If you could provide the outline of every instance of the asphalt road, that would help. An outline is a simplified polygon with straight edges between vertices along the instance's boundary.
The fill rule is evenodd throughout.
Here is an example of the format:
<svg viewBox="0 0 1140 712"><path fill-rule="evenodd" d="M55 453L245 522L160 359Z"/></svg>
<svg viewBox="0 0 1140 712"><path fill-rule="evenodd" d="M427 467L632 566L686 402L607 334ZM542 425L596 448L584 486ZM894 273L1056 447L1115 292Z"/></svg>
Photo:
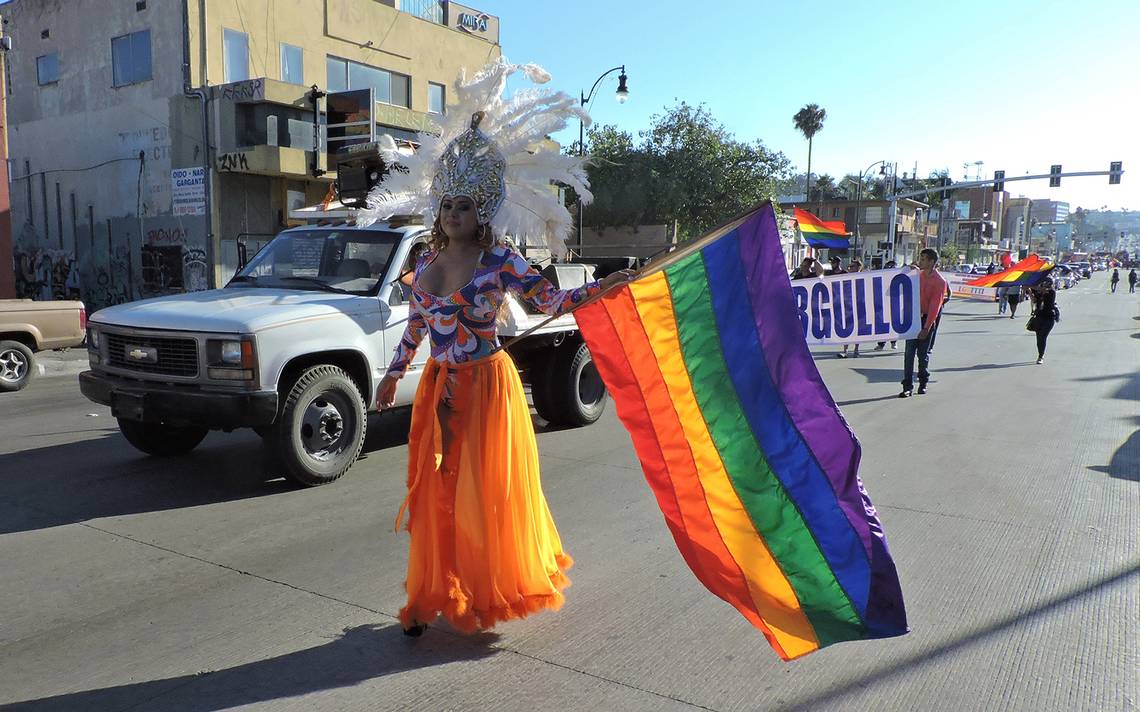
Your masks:
<svg viewBox="0 0 1140 712"><path fill-rule="evenodd" d="M1052 334L1046 365L1036 366L1033 335L986 303L952 301L937 341L930 394L897 401L902 348L841 361L824 349L817 356L824 377L864 446L862 477L879 509L902 580L912 632L903 638L836 645L793 663L783 663L739 614L699 586L675 549L632 452L628 437L611 410L590 428L539 433L544 485L567 548L577 561L566 607L471 638L435 626L420 640L405 639L396 621L408 540L391 529L404 490L406 416L375 417L363 460L338 484L311 490L294 490L267 469L253 434L213 434L191 455L174 461L143 458L124 442L107 410L82 399L72 377L44 378L22 393L0 397L0 706L24 710L535 710L1134 710L1140 701L1140 299L1123 291L1109 295L1103 273L1058 297L1065 317Z"/></svg>

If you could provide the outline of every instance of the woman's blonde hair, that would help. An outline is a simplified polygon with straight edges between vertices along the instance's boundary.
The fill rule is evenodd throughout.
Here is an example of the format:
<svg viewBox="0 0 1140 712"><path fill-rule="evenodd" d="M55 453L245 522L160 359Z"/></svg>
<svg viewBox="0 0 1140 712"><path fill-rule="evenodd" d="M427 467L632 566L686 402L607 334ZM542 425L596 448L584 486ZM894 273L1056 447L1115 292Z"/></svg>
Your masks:
<svg viewBox="0 0 1140 712"><path fill-rule="evenodd" d="M449 242L449 238L443 230L440 223L440 216L437 214L433 223L428 243L431 249L437 251L445 249ZM492 229L489 223L478 226L476 234L476 242L484 249L489 249L493 245L495 241Z"/></svg>

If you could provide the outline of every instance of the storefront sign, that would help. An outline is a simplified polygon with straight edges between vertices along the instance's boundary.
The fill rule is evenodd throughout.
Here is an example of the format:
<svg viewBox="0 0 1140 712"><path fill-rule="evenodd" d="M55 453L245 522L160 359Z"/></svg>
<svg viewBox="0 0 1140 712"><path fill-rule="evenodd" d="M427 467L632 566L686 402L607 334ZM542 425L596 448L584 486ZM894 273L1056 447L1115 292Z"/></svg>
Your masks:
<svg viewBox="0 0 1140 712"><path fill-rule="evenodd" d="M200 167L172 169L171 174L172 198L172 211L175 216L192 215L205 215L205 167Z"/></svg>

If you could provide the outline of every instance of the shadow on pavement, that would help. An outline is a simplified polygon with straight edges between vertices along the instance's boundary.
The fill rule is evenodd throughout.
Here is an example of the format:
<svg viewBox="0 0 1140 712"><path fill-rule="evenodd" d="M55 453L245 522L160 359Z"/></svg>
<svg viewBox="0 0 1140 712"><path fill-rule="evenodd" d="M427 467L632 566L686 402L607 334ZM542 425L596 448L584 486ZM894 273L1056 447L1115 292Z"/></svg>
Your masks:
<svg viewBox="0 0 1140 712"><path fill-rule="evenodd" d="M780 710L806 710L824 707L843 707L842 702L847 695L863 693L873 686L891 681L913 672L915 668L925 668L933 673L940 662L964 649L977 645L994 644L996 638L1035 619L1070 607L1073 602L1118 587L1125 591L1140 584L1140 561L1136 561L1115 572L1086 584L1081 585L1047 599L1027 610L1015 612L898 660L888 663L869 673L819 693L788 701L781 701Z"/></svg>
<svg viewBox="0 0 1140 712"><path fill-rule="evenodd" d="M116 710L129 708L170 709L205 712L294 697L353 685L387 675L457 662L481 660L502 651L494 646L499 637L494 634L457 637L430 631L422 638L413 640L404 637L399 625L363 625L347 629L337 638L323 645L216 671L206 671L175 677L59 695L14 704L9 708L29 712L52 710Z"/></svg>
<svg viewBox="0 0 1140 712"><path fill-rule="evenodd" d="M852 370L865 378L868 384L900 383L902 375L902 367L897 368L887 369L852 368Z"/></svg>
<svg viewBox="0 0 1140 712"><path fill-rule="evenodd" d="M0 534L54 527L99 518L184 508L294 492L299 487L284 479L272 447L250 431L211 433L200 446L187 455L161 458L147 456L131 448L115 427L65 431L54 435L86 434L83 440L35 448L36 439L50 433L28 436L26 449L0 456ZM370 416L361 459L378 452L407 445L411 411L410 407ZM559 430L534 416L536 432Z"/></svg>
<svg viewBox="0 0 1140 712"><path fill-rule="evenodd" d="M840 407L845 407L882 401L889 400L894 400L898 399L897 394L883 396L838 402L835 404Z"/></svg>
<svg viewBox="0 0 1140 712"><path fill-rule="evenodd" d="M1114 478L1136 482L1140 482L1140 416L1135 416L1132 421L1139 427L1113 454L1107 466L1089 466L1089 470L1107 474Z"/></svg>
<svg viewBox="0 0 1140 712"><path fill-rule="evenodd" d="M1035 365L1035 361L1027 361L1023 362L1018 362L1003 364L997 364L989 363L970 366L946 368L931 367L932 373L937 372L949 373L956 372L967 372L983 370L990 370L1024 366Z"/></svg>

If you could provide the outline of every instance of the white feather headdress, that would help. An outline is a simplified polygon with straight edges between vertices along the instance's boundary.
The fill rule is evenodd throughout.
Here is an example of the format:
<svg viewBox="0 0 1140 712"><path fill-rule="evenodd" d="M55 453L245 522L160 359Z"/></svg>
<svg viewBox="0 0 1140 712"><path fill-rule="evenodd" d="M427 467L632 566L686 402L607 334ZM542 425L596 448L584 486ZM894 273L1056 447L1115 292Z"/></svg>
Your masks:
<svg viewBox="0 0 1140 712"><path fill-rule="evenodd" d="M391 168L382 182L369 194L367 207L357 219L363 225L398 214L420 214L429 226L437 215L440 194L469 194L446 191L482 182L486 194L494 194L494 179L501 180L501 204L479 220L490 224L497 237L510 235L516 242L534 246L545 244L558 258L565 254L565 241L572 227L572 217L551 185L553 181L572 187L586 204L592 200L583 159L538 146L547 136L566 127L568 120L579 117L589 127L590 117L569 94L536 88L521 89L508 99L503 96L508 77L520 71L535 84L547 83L551 76L535 64L512 64L501 58L467 82L462 74L454 85L455 101L435 124L439 134L420 132L417 150L399 149L387 134L381 139L381 156ZM467 161L462 154L472 146L485 146L487 141L505 162L490 161L500 168L487 169L487 162ZM482 165L480 176L463 172L475 164ZM471 117L481 111L483 115L474 127Z"/></svg>

